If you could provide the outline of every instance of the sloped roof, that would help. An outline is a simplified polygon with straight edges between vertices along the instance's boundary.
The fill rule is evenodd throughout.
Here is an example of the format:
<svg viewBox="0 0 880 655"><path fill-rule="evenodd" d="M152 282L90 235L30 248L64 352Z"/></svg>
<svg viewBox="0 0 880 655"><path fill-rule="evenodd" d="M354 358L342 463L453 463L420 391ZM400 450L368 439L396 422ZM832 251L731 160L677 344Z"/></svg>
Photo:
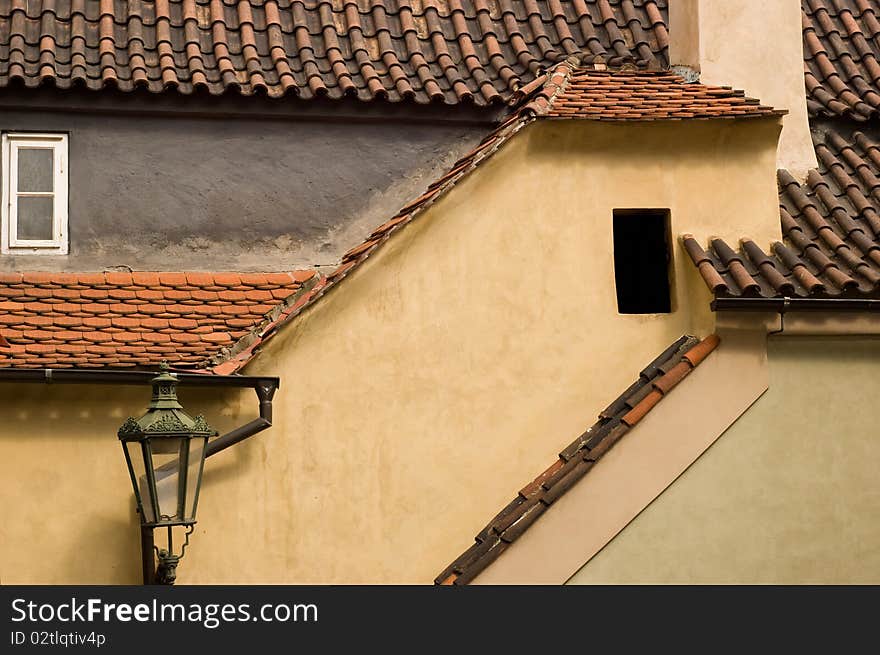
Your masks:
<svg viewBox="0 0 880 655"><path fill-rule="evenodd" d="M819 167L810 171L804 184L785 171L778 172L782 241L771 244L770 253L746 235L737 243L729 244L720 239L712 239L706 248L690 235L683 235L683 245L716 298L715 308L744 308L729 299L809 299L826 301L823 310L838 306L861 310L867 303L833 303L837 300L880 300L880 146L876 138L875 124L880 116L880 6L868 0L802 0L805 78L813 141Z"/></svg>
<svg viewBox="0 0 880 655"><path fill-rule="evenodd" d="M466 585L490 565L509 545L515 541L557 500L585 476L615 444L631 430L669 393L719 345L719 338L714 334L701 341L693 337L683 336L663 352L640 373L638 379L601 413L598 421L559 453L559 457L551 466L521 489L515 498L492 519L475 538L475 543L439 574L435 580L436 584Z"/></svg>
<svg viewBox="0 0 880 655"><path fill-rule="evenodd" d="M842 116L862 121L878 117L880 110L880 9L875 2L867 0L802 0L805 79L808 110L812 116Z"/></svg>
<svg viewBox="0 0 880 655"><path fill-rule="evenodd" d="M670 72L606 71L562 65L556 68L567 76L561 89L547 83L528 104L540 115L547 118L624 121L675 120L702 118L739 118L782 115L787 112L762 105L759 100L746 97L744 92L725 87L686 82L682 77Z"/></svg>
<svg viewBox="0 0 880 655"><path fill-rule="evenodd" d="M29 368L126 368L155 366L164 360L177 367L198 368L220 349L230 346L309 285L316 274L311 271L271 274L147 272L123 273L0 273L0 367Z"/></svg>
<svg viewBox="0 0 880 655"><path fill-rule="evenodd" d="M784 242L775 242L769 254L747 237L732 246L720 239L713 239L707 251L691 236L684 235L684 245L706 283L718 298L738 297L793 298L855 298L880 299L880 183L880 145L861 132L855 132L849 140L830 130L814 142L821 168L809 172L806 183L802 185L785 171L779 171L780 210Z"/></svg>
<svg viewBox="0 0 880 655"><path fill-rule="evenodd" d="M151 92L264 94L271 97L294 95L307 99L353 97L370 100L490 104L500 102L547 67L573 54L602 59L615 66L626 63L657 68L665 66L668 41L665 22L666 0L394 0L105 0L0 0L0 88L17 81L28 87L50 84L63 88L79 86L94 90L113 88L128 92L142 87Z"/></svg>

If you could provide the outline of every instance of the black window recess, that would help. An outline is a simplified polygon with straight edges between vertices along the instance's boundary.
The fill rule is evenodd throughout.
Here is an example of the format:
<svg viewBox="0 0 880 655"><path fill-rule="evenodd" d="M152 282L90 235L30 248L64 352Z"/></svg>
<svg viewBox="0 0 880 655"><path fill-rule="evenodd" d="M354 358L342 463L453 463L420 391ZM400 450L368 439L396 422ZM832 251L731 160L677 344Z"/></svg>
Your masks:
<svg viewBox="0 0 880 655"><path fill-rule="evenodd" d="M615 209L613 215L614 265L618 311L623 314L642 314L667 313L671 311L669 272L670 264L669 225L669 211L665 209Z"/></svg>

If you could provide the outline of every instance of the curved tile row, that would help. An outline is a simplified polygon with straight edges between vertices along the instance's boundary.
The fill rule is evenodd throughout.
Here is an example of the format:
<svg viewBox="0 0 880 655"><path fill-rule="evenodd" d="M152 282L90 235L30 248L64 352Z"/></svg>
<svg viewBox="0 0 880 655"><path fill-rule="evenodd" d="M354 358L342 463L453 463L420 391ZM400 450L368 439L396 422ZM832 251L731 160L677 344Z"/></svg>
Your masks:
<svg viewBox="0 0 880 655"><path fill-rule="evenodd" d="M546 67L573 54L602 58L612 64L633 63L642 67L664 67L668 43L665 0L331 0L41 0L0 0L0 87L16 82L30 87L45 84L66 88L79 85L95 90L112 86L126 92L141 88L151 91L263 94L272 97L294 94L304 98L349 96L370 100L490 104L499 102Z"/></svg>
<svg viewBox="0 0 880 655"><path fill-rule="evenodd" d="M880 116L880 6L870 0L802 0L802 8L805 78L808 108L812 116L844 116L862 121Z"/></svg>
<svg viewBox="0 0 880 655"><path fill-rule="evenodd" d="M801 184L783 169L778 172L783 241L772 244L770 254L749 238L741 239L738 250L720 239L712 239L707 251L690 235L684 235L683 244L709 288L719 297L816 297L820 298L851 297L880 298L880 166L880 144L858 131L849 140L832 130L822 138L816 137L816 150L820 165L819 169L810 171L805 184Z"/></svg>

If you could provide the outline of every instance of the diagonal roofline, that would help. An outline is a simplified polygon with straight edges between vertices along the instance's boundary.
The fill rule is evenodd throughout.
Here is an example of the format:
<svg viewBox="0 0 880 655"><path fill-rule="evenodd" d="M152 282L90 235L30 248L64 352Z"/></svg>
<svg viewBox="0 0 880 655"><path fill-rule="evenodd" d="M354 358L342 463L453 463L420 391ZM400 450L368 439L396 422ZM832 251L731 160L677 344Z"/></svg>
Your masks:
<svg viewBox="0 0 880 655"><path fill-rule="evenodd" d="M686 335L678 339L641 371L637 380L601 412L596 423L560 452L558 459L542 473L523 487L514 499L493 518L475 538L475 544L465 551L436 577L435 585L464 585L470 583L533 525L546 510L591 471L614 445L639 424L641 420L713 352L720 342L716 334L702 340Z"/></svg>
<svg viewBox="0 0 880 655"><path fill-rule="evenodd" d="M715 87L686 82L681 76L658 72L609 71L603 62L584 66L582 57L573 55L536 78L534 82L520 90L511 100L511 114L474 149L456 162L450 170L429 186L426 192L400 209L391 219L375 229L366 240L343 255L340 265L294 302L281 308L276 314L211 361L210 369L217 374L230 374L241 370L280 329L322 297L370 257L391 237L422 214L439 199L451 191L459 182L492 156L519 131L538 119L580 119L610 122L639 120L649 122L676 120L721 120L761 118L777 120L784 112L767 107L728 87ZM649 98L654 92L668 96L670 86L686 89L673 112L658 112L652 107L635 119L630 112L620 115L614 112L554 115L554 108L558 100L565 97L572 80L589 78L600 90L605 83L637 91ZM703 108L718 103L721 108L716 112L705 113ZM669 115L683 108L682 115ZM583 104L589 106L591 95Z"/></svg>

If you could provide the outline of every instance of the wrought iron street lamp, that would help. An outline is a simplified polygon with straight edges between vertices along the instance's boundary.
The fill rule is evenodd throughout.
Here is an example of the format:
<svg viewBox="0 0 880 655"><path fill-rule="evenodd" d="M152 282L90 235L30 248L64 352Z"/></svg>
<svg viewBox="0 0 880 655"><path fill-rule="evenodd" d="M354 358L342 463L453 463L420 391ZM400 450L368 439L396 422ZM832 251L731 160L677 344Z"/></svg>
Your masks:
<svg viewBox="0 0 880 655"><path fill-rule="evenodd" d="M154 579L161 584L173 584L176 577L176 567L183 555L196 521L196 512L208 439L217 435L202 416L191 417L183 409L176 395L177 379L164 364L161 373L152 380L152 397L146 413L139 418L128 417L117 433L125 454L143 528L151 530L164 527L167 531L167 548L156 549L159 563ZM186 538L179 555L174 553L172 529L180 526L186 529Z"/></svg>

